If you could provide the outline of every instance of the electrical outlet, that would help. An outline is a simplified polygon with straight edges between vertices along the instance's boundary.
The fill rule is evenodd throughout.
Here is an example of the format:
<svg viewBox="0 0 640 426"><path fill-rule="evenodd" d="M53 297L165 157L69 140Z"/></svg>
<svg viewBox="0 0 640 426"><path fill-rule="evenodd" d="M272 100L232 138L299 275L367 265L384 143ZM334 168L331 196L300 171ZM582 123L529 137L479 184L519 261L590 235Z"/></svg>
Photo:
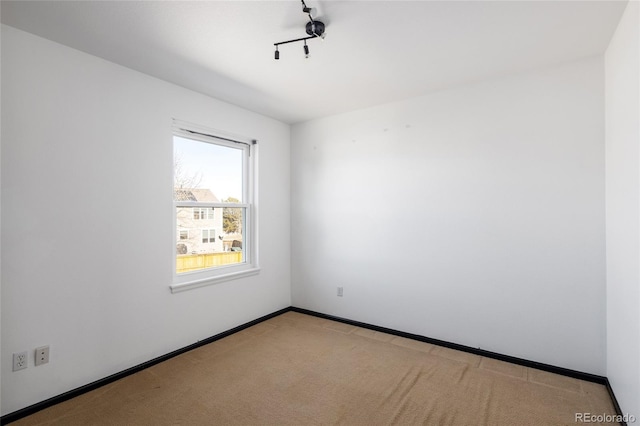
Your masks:
<svg viewBox="0 0 640 426"><path fill-rule="evenodd" d="M337 296L339 297L343 297L343 287L337 287Z"/></svg>
<svg viewBox="0 0 640 426"><path fill-rule="evenodd" d="M24 352L14 353L13 356L13 371L16 371L21 370L27 368L28 359L27 358L27 353L25 350Z"/></svg>
<svg viewBox="0 0 640 426"><path fill-rule="evenodd" d="M35 354L35 366L37 366L48 363L49 361L49 346L45 346L37 348L36 347Z"/></svg>

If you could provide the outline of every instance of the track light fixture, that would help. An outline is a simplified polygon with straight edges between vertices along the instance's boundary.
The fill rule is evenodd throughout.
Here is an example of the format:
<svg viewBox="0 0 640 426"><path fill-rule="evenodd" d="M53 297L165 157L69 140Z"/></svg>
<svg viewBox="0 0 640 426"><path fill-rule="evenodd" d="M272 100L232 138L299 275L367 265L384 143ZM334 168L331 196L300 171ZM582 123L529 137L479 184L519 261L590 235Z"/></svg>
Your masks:
<svg viewBox="0 0 640 426"><path fill-rule="evenodd" d="M304 48L305 58L309 58L309 48L306 41L310 39L317 38L325 39L325 25L323 22L314 20L312 15L316 12L315 8L310 8L305 4L304 0L301 0L303 13L308 14L309 22L305 25L305 30L309 37L306 37L275 43L274 44L276 48L274 56L275 60L279 60L280 57L278 47L279 45L303 41L304 43Z"/></svg>
<svg viewBox="0 0 640 426"><path fill-rule="evenodd" d="M303 13L305 13L311 15L316 13L316 9L314 8L310 8L305 5L303 1L303 9L302 7Z"/></svg>

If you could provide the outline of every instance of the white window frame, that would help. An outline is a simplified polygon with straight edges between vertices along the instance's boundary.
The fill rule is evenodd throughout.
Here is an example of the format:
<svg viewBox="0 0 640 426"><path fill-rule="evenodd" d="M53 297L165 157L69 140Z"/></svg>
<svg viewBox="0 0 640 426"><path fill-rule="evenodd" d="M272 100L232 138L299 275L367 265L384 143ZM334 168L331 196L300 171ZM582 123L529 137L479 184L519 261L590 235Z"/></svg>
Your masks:
<svg viewBox="0 0 640 426"><path fill-rule="evenodd" d="M209 210L209 208L203 207L194 207L192 213L193 211L193 220L212 220L214 217L215 212L214 214L215 209L213 209ZM195 211L198 210L198 218L195 217Z"/></svg>
<svg viewBox="0 0 640 426"><path fill-rule="evenodd" d="M230 280L258 274L260 270L258 263L257 240L257 221L255 193L255 189L258 146L254 140L183 122L174 119L173 135L192 140L243 150L243 191L241 203L173 201L173 230L177 229L177 207L185 207L242 208L244 212L243 217L243 262L238 264L221 266L213 268L177 274L176 269L176 257L175 240L172 241L173 277L173 282L170 288L172 293L198 288Z"/></svg>
<svg viewBox="0 0 640 426"><path fill-rule="evenodd" d="M211 244L217 242L215 241L216 235L216 229L214 228L205 228L201 230L201 239L203 244ZM207 241L205 243L205 238L204 236L206 232L208 235L206 238ZM213 238L211 237L211 233L213 233Z"/></svg>
<svg viewBox="0 0 640 426"><path fill-rule="evenodd" d="M192 236L190 230L186 229L178 229L178 243L181 241L189 240ZM181 234L184 232L186 232L186 238L181 238Z"/></svg>

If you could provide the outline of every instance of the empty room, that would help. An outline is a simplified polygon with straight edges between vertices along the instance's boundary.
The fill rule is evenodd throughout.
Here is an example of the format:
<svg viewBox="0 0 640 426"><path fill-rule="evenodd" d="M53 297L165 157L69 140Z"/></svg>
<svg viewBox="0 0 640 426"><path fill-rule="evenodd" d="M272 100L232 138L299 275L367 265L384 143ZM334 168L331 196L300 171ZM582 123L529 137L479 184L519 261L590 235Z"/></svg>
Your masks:
<svg viewBox="0 0 640 426"><path fill-rule="evenodd" d="M0 423L20 425L229 425L414 425L503 425L634 424L640 421L640 3L636 1L347 1L336 0L224 1L0 1L0 49Z"/></svg>

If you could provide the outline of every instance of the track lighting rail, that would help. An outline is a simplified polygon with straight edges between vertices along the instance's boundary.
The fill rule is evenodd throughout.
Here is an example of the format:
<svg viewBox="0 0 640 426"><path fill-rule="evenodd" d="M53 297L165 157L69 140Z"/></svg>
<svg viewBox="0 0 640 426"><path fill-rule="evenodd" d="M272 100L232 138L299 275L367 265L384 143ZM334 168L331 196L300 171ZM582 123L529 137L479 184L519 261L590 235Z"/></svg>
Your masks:
<svg viewBox="0 0 640 426"><path fill-rule="evenodd" d="M308 40L311 39L319 37L315 35L311 35L311 36L295 39L281 42L275 43L274 42L274 46L277 46L290 43Z"/></svg>
<svg viewBox="0 0 640 426"><path fill-rule="evenodd" d="M301 0L303 13L307 14L309 18L309 21L306 25L305 30L308 35L309 36L280 42L274 43L275 49L274 58L279 61L280 55L278 48L280 45L303 41L304 43L304 49L305 57L309 58L309 48L306 41L311 39L318 38L324 39L325 35L325 25L323 22L314 20L312 14L315 13L315 9L307 7L304 0Z"/></svg>

